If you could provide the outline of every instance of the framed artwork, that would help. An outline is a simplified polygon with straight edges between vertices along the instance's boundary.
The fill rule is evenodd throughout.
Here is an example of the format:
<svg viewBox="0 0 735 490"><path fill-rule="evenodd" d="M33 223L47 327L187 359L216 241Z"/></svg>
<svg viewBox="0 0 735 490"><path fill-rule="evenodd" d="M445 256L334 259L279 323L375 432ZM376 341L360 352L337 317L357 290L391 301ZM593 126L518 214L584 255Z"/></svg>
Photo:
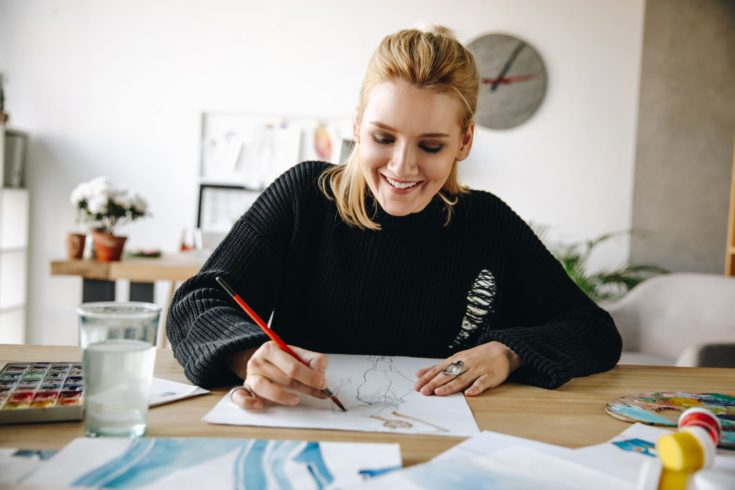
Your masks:
<svg viewBox="0 0 735 490"><path fill-rule="evenodd" d="M318 160L339 163L345 161L353 147L351 118L334 118L259 116L232 113L203 113L201 131L201 157L196 227L201 235L201 246L205 249L213 249L221 241L232 226L252 204L261 192L281 174L297 163L308 160Z"/></svg>
<svg viewBox="0 0 735 490"><path fill-rule="evenodd" d="M332 118L265 116L255 116L232 113L203 113L202 119L200 182L211 184L238 185L250 190L262 190L278 176L297 163L307 160L319 160L338 163L342 154L343 140L352 140L352 118Z"/></svg>

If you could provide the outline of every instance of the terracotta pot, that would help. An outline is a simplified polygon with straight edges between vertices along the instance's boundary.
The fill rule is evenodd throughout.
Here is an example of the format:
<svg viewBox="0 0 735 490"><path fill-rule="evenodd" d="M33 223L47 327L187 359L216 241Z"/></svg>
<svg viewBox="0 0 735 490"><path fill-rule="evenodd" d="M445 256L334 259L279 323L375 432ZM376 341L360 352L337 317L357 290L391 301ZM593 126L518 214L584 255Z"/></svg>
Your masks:
<svg viewBox="0 0 735 490"><path fill-rule="evenodd" d="M127 236L118 236L98 231L93 231L92 234L95 252L95 256L98 261L108 262L113 261L118 261L121 259L124 245L127 239Z"/></svg>
<svg viewBox="0 0 735 490"><path fill-rule="evenodd" d="M68 259L73 260L77 260L82 258L84 253L86 238L86 234L74 233L67 233L65 239L67 254Z"/></svg>

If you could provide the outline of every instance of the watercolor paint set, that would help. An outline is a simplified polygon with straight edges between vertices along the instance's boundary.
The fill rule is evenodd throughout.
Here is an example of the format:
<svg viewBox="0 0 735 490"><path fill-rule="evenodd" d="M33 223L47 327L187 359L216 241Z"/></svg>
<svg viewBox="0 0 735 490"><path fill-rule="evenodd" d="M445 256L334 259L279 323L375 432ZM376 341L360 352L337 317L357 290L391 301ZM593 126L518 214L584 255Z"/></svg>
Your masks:
<svg viewBox="0 0 735 490"><path fill-rule="evenodd" d="M84 388L81 362L16 362L7 364L0 371L0 424L77 420L81 420L83 413L83 398Z"/></svg>

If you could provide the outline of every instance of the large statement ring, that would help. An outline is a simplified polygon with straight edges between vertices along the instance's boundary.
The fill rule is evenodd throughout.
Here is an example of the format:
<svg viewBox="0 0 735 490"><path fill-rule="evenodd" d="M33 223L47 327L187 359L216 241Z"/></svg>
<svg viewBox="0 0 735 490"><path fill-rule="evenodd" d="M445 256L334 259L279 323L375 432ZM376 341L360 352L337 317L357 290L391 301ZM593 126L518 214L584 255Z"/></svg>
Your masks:
<svg viewBox="0 0 735 490"><path fill-rule="evenodd" d="M464 372L464 364L462 360L454 361L444 368L441 372L446 375L458 376Z"/></svg>

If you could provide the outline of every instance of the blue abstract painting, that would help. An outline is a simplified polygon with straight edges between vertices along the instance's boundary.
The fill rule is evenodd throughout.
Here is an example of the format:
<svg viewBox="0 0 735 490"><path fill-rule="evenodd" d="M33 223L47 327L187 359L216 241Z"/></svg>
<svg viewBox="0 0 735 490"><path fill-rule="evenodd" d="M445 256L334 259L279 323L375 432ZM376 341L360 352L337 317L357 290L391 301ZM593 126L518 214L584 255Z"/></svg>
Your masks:
<svg viewBox="0 0 735 490"><path fill-rule="evenodd" d="M246 490L275 488L289 490L313 489L328 490L352 485L401 467L400 450L398 444L383 444L213 438L141 438L130 441L110 438L88 439L75 439L26 483L48 484L52 482L73 487L88 487L110 489L155 488L159 489L206 488L230 488L236 490Z"/></svg>

